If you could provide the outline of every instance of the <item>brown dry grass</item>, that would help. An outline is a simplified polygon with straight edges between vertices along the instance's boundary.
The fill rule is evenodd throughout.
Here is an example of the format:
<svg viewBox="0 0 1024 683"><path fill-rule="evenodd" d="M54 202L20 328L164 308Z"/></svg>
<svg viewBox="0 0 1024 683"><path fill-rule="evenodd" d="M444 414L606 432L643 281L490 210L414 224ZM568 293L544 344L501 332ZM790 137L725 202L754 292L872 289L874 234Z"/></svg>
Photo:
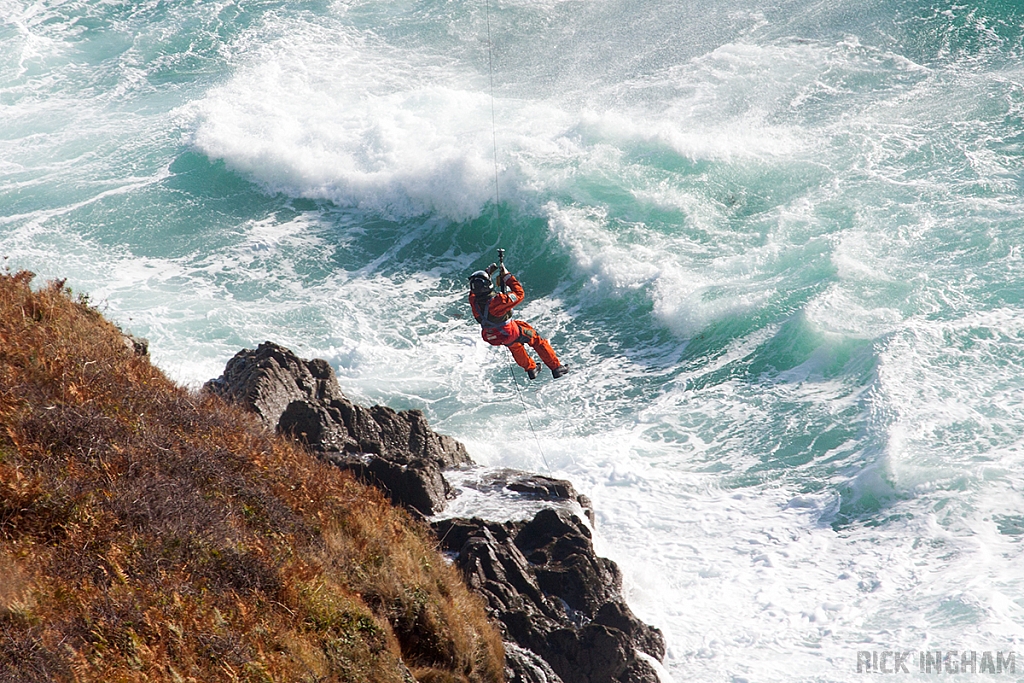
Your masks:
<svg viewBox="0 0 1024 683"><path fill-rule="evenodd" d="M119 331L57 282L32 292L30 273L0 274L0 681L202 681L404 681L409 670L422 681L499 682L503 677L502 643L477 600L435 550L428 532L369 488L262 430L251 416L216 399L187 392L125 346Z"/></svg>

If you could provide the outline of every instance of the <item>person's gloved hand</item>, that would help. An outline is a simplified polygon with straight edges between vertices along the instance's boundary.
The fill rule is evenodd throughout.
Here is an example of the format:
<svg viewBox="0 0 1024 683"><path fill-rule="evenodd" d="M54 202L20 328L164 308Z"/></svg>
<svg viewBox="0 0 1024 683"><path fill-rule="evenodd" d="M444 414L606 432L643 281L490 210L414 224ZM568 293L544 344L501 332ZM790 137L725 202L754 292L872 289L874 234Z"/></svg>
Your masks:
<svg viewBox="0 0 1024 683"><path fill-rule="evenodd" d="M498 265L494 263L491 263L485 270L485 271L488 275L489 276L493 275L494 271L498 269Z"/></svg>

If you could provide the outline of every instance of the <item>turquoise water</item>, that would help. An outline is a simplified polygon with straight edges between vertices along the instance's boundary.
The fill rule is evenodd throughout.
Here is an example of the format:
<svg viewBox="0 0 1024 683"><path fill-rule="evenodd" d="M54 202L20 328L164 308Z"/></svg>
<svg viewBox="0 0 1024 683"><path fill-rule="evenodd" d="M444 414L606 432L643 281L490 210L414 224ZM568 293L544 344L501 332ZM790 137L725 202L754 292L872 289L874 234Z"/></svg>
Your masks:
<svg viewBox="0 0 1024 683"><path fill-rule="evenodd" d="M668 679L716 681L854 680L858 650L1024 650L1022 531L1024 527L1024 66L1024 8L1013 2L707 2L699 3L526 0L511 2L101 2L0 0L0 257L45 279L63 277L124 327L150 339L154 361L176 380L194 386L218 374L236 350L270 339L333 363L345 390L357 400L424 409L436 427L466 442L476 461L568 476L596 501L599 550L621 563L634 611L666 631ZM563 380L512 381L506 352L483 345L465 304L465 276L493 261L499 246L528 290L522 312L575 370Z"/></svg>

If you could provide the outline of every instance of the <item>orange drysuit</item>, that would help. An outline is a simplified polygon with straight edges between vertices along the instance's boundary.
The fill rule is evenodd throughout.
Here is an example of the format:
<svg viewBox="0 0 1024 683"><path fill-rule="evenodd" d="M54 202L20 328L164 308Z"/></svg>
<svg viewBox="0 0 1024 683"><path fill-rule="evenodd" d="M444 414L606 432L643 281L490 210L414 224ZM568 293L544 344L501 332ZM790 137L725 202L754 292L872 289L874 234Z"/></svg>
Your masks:
<svg viewBox="0 0 1024 683"><path fill-rule="evenodd" d="M482 326L481 334L484 340L493 345L503 345L509 348L517 364L528 372L536 369L536 363L524 349L523 344L529 344L549 369L554 370L560 367L560 363L548 341L540 336L533 327L524 321L511 319L512 308L523 301L525 293L523 287L511 273L504 275L504 281L511 293L493 293L486 304L486 311L482 310L483 301L474 293L469 293L469 301L475 318Z"/></svg>

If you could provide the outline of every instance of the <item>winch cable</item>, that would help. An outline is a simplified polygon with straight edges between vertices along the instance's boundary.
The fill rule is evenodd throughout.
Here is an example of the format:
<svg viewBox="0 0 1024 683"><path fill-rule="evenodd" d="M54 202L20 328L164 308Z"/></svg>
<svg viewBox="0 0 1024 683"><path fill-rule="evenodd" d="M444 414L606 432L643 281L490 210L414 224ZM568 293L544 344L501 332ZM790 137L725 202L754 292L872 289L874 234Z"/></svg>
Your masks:
<svg viewBox="0 0 1024 683"><path fill-rule="evenodd" d="M485 0L485 19L487 35L489 84L492 136L492 148L494 175L494 224L500 224L500 202L498 156L496 137L496 125L494 87L493 44L491 30L489 0ZM521 389L515 375L515 364L508 360L510 374L529 426L534 438L539 453L549 474L553 472L547 459L530 415L529 410ZM505 285L499 269L499 278L501 290L505 292ZM499 260L503 266L504 249L499 249Z"/></svg>
<svg viewBox="0 0 1024 683"><path fill-rule="evenodd" d="M515 369L517 366L509 359L509 371L521 403L523 409L523 413L527 420L528 424L536 442L538 451L549 474L554 473L549 464L540 441L529 414L529 410L522 392L515 375Z"/></svg>
<svg viewBox="0 0 1024 683"><path fill-rule="evenodd" d="M494 211L494 219L497 224L499 217L500 194L499 189L499 175L497 155L494 90L493 47L491 35L489 0L485 0L485 18L487 34L490 101L492 132L492 144L494 175L494 192L495 196Z"/></svg>

